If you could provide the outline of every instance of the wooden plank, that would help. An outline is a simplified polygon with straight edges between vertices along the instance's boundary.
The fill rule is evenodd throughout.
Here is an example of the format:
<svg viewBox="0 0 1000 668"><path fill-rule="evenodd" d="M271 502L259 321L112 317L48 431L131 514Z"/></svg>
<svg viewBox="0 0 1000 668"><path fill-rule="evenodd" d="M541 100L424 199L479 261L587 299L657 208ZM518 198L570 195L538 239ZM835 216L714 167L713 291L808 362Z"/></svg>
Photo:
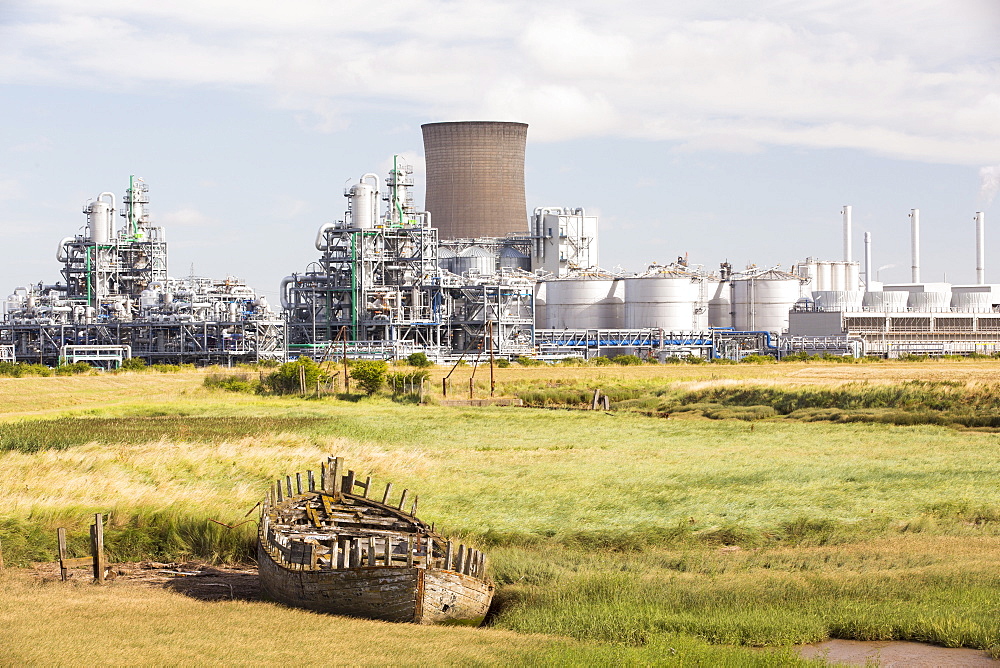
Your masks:
<svg viewBox="0 0 1000 668"><path fill-rule="evenodd" d="M78 568L78 567L91 566L93 563L93 556L89 557L65 558L60 560L61 569Z"/></svg>
<svg viewBox="0 0 1000 668"><path fill-rule="evenodd" d="M444 567L445 570L452 570L453 566L453 544L451 540L448 540L446 544L445 564Z"/></svg>
<svg viewBox="0 0 1000 668"><path fill-rule="evenodd" d="M331 463L331 484L330 488L335 494L339 494L342 490L342 477L345 471L342 457L336 457Z"/></svg>
<svg viewBox="0 0 1000 668"><path fill-rule="evenodd" d="M313 526L318 528L322 526L318 514L311 506L307 506L306 513L309 519Z"/></svg>
<svg viewBox="0 0 1000 668"><path fill-rule="evenodd" d="M413 566L413 556L414 540L411 534L407 539L407 548L406 563L407 567L412 568Z"/></svg>
<svg viewBox="0 0 1000 668"><path fill-rule="evenodd" d="M368 564L371 567L375 567L376 565L375 537L370 535L369 535L367 548Z"/></svg>
<svg viewBox="0 0 1000 668"><path fill-rule="evenodd" d="M390 496L393 484L390 482L386 484L386 486L382 500L382 504L387 504L389 496Z"/></svg>
<svg viewBox="0 0 1000 668"><path fill-rule="evenodd" d="M363 566L362 555L362 543L360 538L352 539L351 562L352 567L357 568Z"/></svg>
<svg viewBox="0 0 1000 668"><path fill-rule="evenodd" d="M324 511L325 515L329 518L333 515L333 511L330 500L330 497L325 494L321 494L320 498Z"/></svg>
<svg viewBox="0 0 1000 668"><path fill-rule="evenodd" d="M325 462L321 462L320 477L320 488L323 490L327 490L327 467Z"/></svg>
<svg viewBox="0 0 1000 668"><path fill-rule="evenodd" d="M339 538L337 535L333 535L329 540L330 560L329 568L332 570L338 568L338 554Z"/></svg>
<svg viewBox="0 0 1000 668"><path fill-rule="evenodd" d="M388 536L386 536L384 546L384 561L386 566L390 566L392 562L392 539Z"/></svg>

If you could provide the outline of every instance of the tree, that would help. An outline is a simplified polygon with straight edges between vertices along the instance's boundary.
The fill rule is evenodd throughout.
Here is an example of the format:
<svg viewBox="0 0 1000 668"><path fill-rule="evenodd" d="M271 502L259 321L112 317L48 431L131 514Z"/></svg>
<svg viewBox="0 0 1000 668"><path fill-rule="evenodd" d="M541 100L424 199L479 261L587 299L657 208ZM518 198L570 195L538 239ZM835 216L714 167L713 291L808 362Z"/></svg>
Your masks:
<svg viewBox="0 0 1000 668"><path fill-rule="evenodd" d="M377 360L357 360L351 367L350 372L350 376L360 387L369 396L373 395L380 390L385 381L388 366L385 361Z"/></svg>
<svg viewBox="0 0 1000 668"><path fill-rule="evenodd" d="M271 392L277 394L293 394L301 392L302 386L302 377L304 373L305 387L307 392L315 388L317 382L329 380L327 376L315 361L307 357L301 357L294 361L283 364L274 372L268 375L264 380L265 387Z"/></svg>
<svg viewBox="0 0 1000 668"><path fill-rule="evenodd" d="M426 354L422 352L416 352L409 355L406 360L408 365L419 368L424 368L433 366L433 362L429 360Z"/></svg>

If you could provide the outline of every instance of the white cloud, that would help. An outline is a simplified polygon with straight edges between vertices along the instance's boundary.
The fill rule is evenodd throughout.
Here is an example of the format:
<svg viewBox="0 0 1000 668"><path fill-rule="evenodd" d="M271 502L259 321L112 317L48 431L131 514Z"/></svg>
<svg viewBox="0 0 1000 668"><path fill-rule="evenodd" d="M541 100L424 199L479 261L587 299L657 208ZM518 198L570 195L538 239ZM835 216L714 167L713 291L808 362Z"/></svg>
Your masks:
<svg viewBox="0 0 1000 668"><path fill-rule="evenodd" d="M153 222L161 224L166 228L173 227L205 227L216 224L218 221L202 212L192 208L182 208L172 211L163 213L155 218L159 219Z"/></svg>
<svg viewBox="0 0 1000 668"><path fill-rule="evenodd" d="M997 193L1000 189L1000 165L993 165L981 168L979 173L981 182L980 187L980 195L982 199L987 205L991 204Z"/></svg>
<svg viewBox="0 0 1000 668"><path fill-rule="evenodd" d="M283 4L242 0L179 0L165 4L94 0L84 6L70 0L18 0L17 9L0 27L0 82L118 87L207 86L258 90L315 130L337 133L365 114L385 112L436 119L483 118L529 122L532 141L614 135L679 142L680 150L752 150L767 144L813 147L850 147L904 159L973 165L995 162L1000 153L1000 69L994 44L1000 29L1000 11L993 0L903 0L898 3L845 3L833 0L766 0L744 10L686 0L670 3L638 2L626 8L585 0L552 11L546 3L444 0L386 1L352 13L320 0Z"/></svg>

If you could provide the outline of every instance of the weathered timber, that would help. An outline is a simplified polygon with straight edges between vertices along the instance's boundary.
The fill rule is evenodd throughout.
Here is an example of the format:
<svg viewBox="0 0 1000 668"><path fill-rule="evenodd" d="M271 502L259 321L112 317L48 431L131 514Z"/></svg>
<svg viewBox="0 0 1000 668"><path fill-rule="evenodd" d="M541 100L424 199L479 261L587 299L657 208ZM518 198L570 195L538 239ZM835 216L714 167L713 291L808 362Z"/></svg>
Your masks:
<svg viewBox="0 0 1000 668"><path fill-rule="evenodd" d="M453 543L434 533L433 527L416 518L417 495L407 509L409 490L404 490L398 505L388 505L392 485L387 484L381 503L370 498L371 476L360 482L354 472L346 469L341 458L330 457L321 470L319 491L308 472L306 490L298 473L293 496L290 475L276 483L262 505L258 536L259 570L263 592L281 602L317 611L397 621L480 624L492 598L493 587L486 578L485 560L480 552L462 544L456 561Z"/></svg>

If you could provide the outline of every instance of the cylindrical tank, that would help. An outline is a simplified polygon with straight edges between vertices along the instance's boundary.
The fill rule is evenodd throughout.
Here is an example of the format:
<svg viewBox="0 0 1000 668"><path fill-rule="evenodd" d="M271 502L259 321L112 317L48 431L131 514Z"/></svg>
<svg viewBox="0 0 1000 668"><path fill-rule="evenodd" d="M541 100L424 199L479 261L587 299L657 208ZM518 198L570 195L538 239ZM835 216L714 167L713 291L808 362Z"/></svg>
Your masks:
<svg viewBox="0 0 1000 668"><path fill-rule="evenodd" d="M105 245L110 243L112 232L111 210L108 204L103 201L90 202L86 210L91 234L91 239L95 244Z"/></svg>
<svg viewBox="0 0 1000 668"><path fill-rule="evenodd" d="M903 291L869 291L864 294L863 301L864 310L878 312L890 312L895 313L906 312L908 293Z"/></svg>
<svg viewBox="0 0 1000 668"><path fill-rule="evenodd" d="M625 304L624 309L624 326L629 329L656 328L672 331L690 331L698 328L695 313L696 305L699 299L699 282L697 277L684 272L665 272L657 275L638 277L624 279Z"/></svg>
<svg viewBox="0 0 1000 668"><path fill-rule="evenodd" d="M425 210L431 212L441 239L489 237L504 237L509 233L524 234L528 233L524 178L524 156L528 124L508 122L466 121L423 124L422 128L426 166L426 185Z"/></svg>
<svg viewBox="0 0 1000 668"><path fill-rule="evenodd" d="M861 310L864 292L855 290L853 291L816 291L812 292L812 297L815 302L817 309L828 311L856 311Z"/></svg>
<svg viewBox="0 0 1000 668"><path fill-rule="evenodd" d="M547 308L546 304L547 282L539 281L534 285L534 318L535 328L546 328L546 314Z"/></svg>
<svg viewBox="0 0 1000 668"><path fill-rule="evenodd" d="M834 291L841 292L849 289L846 285L846 263L839 261L830 262L831 272L831 284L825 291Z"/></svg>
<svg viewBox="0 0 1000 668"><path fill-rule="evenodd" d="M732 327L732 322L731 285L729 281L719 281L715 286L714 293L708 303L708 327L727 328Z"/></svg>
<svg viewBox="0 0 1000 668"><path fill-rule="evenodd" d="M499 252L499 266L502 268L509 268L530 271L530 257L516 248L509 246L504 246Z"/></svg>
<svg viewBox="0 0 1000 668"><path fill-rule="evenodd" d="M859 262L854 261L845 263L845 291L862 291L863 293L860 276L861 271Z"/></svg>
<svg viewBox="0 0 1000 668"><path fill-rule="evenodd" d="M742 331L759 331L780 332L788 330L789 311L798 299L800 279L795 275L775 270L770 270L754 275L745 275L733 280L733 324L736 329Z"/></svg>
<svg viewBox="0 0 1000 668"><path fill-rule="evenodd" d="M818 261L816 264L816 280L812 291L824 291L831 290L833 285L832 274L832 263L828 261Z"/></svg>
<svg viewBox="0 0 1000 668"><path fill-rule="evenodd" d="M454 269L456 254L450 247L444 246L439 246L438 251L438 266L444 270L452 273L456 273Z"/></svg>
<svg viewBox="0 0 1000 668"><path fill-rule="evenodd" d="M624 320L624 286L622 280L615 278L575 278L546 281L545 294L546 328L551 329L609 329L622 328Z"/></svg>
<svg viewBox="0 0 1000 668"><path fill-rule="evenodd" d="M356 228L367 229L374 227L377 221L378 211L374 188L366 183L356 183L350 187L350 207L352 218L352 226Z"/></svg>
<svg viewBox="0 0 1000 668"><path fill-rule="evenodd" d="M914 291L909 293L907 301L907 305L911 310L918 311L929 311L934 312L949 311L951 303L951 292L941 292L937 291L919 292Z"/></svg>
<svg viewBox="0 0 1000 668"><path fill-rule="evenodd" d="M492 252L485 248L473 245L461 251L454 259L454 273L461 274L472 271L485 275L495 274L496 260Z"/></svg>

